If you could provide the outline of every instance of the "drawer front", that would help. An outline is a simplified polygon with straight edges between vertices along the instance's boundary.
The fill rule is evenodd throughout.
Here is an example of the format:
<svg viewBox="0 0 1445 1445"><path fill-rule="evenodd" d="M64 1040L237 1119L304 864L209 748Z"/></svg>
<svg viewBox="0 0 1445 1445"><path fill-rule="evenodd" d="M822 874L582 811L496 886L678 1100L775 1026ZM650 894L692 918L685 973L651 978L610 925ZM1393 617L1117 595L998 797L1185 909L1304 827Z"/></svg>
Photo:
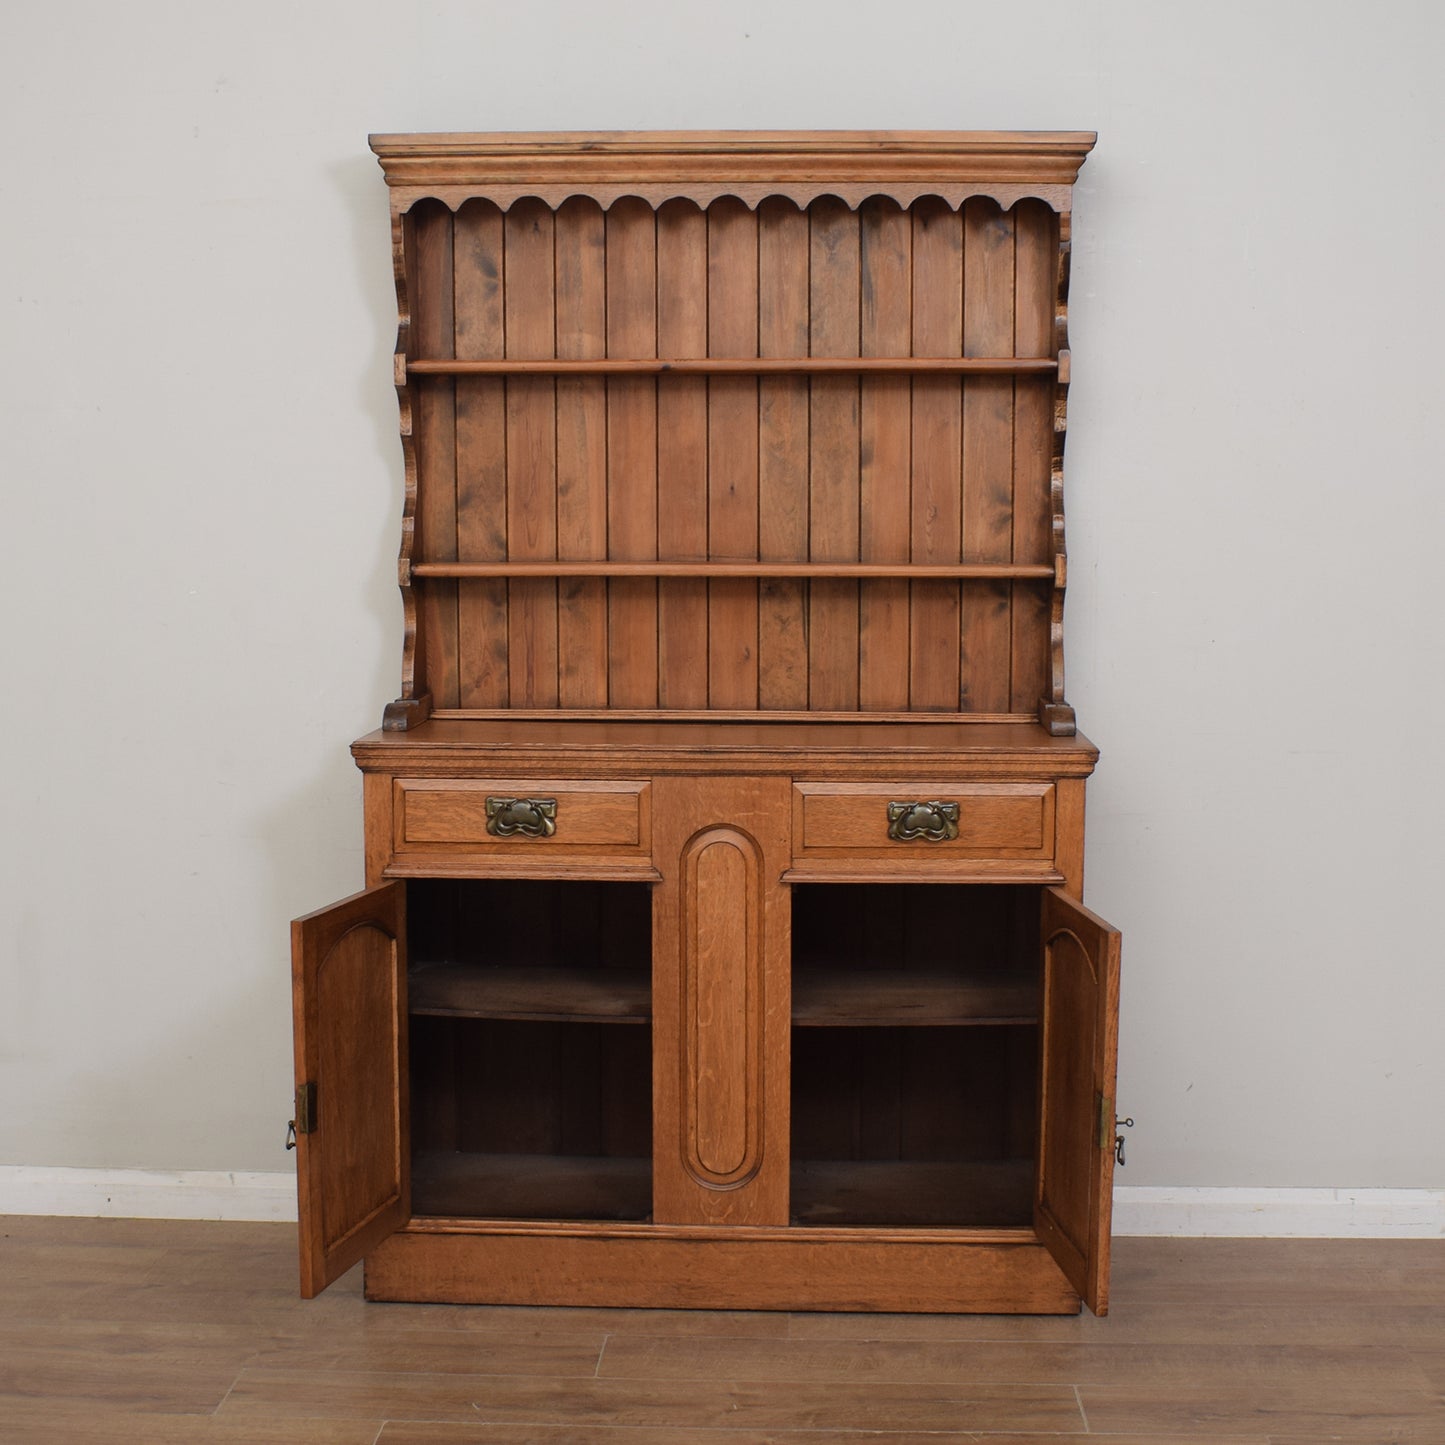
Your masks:
<svg viewBox="0 0 1445 1445"><path fill-rule="evenodd" d="M997 871L1044 875L1053 869L1056 791L1052 782L982 783L899 782L849 783L798 781L794 789L794 864L858 861L874 871L905 873L951 871L968 864L998 865Z"/></svg>
<svg viewBox="0 0 1445 1445"><path fill-rule="evenodd" d="M427 779L395 779L393 803L394 852L399 856L453 854L523 860L612 857L647 859L650 852L649 782L639 780L471 779Z"/></svg>

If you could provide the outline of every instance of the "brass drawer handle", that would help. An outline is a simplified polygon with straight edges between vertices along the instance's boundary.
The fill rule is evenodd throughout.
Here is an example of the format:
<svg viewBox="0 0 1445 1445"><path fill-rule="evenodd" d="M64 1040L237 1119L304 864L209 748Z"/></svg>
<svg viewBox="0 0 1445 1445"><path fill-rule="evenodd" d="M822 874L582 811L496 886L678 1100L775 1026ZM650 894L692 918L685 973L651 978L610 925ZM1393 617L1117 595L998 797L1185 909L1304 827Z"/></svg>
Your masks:
<svg viewBox="0 0 1445 1445"><path fill-rule="evenodd" d="M960 807L957 802L927 801L911 802L895 801L888 804L888 835L890 839L906 842L921 840L933 842L947 841L958 838Z"/></svg>
<svg viewBox="0 0 1445 1445"><path fill-rule="evenodd" d="M517 835L529 837L551 837L556 831L557 800L549 798L511 798L488 796L485 801L487 819L486 830L491 836L504 837Z"/></svg>

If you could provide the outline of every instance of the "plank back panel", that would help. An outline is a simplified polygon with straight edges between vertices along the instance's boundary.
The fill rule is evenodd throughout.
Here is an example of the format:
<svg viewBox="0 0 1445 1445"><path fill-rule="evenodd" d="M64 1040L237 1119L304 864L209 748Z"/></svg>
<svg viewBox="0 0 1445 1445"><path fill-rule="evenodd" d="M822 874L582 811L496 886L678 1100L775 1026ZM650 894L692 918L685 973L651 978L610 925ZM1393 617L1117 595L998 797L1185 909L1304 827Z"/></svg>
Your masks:
<svg viewBox="0 0 1445 1445"><path fill-rule="evenodd" d="M867 562L905 562L910 560L912 443L911 426L912 386L907 376L872 376L861 379L860 416L860 557ZM860 213L860 345L864 354L906 356L912 348L912 229L909 214L892 201L880 198L865 204ZM909 708L909 589L907 581L888 579L861 583L859 601L859 707L888 713Z"/></svg>
<svg viewBox="0 0 1445 1445"><path fill-rule="evenodd" d="M557 515L557 556L569 560L603 560L607 549L606 384L602 377L566 376L556 381ZM556 290L556 351L559 358L596 360L606 355L605 215L595 201L579 196L567 201L557 210L555 240ZM563 708L598 708L607 706L607 587L601 579L570 578L557 582L558 700Z"/></svg>
<svg viewBox="0 0 1445 1445"><path fill-rule="evenodd" d="M661 556L702 562L709 555L708 379L700 376L677 376L658 381L658 428L669 444L658 451L657 542ZM708 343L708 307L709 242L707 213L688 200L676 200L664 205L657 213L657 345L663 355L702 356ZM705 580L669 579L658 585L658 701L663 708L702 709L708 706L708 671L697 663L708 654L708 584Z"/></svg>
<svg viewBox="0 0 1445 1445"><path fill-rule="evenodd" d="M656 559L658 553L657 458L658 386L651 377L612 377L607 380L608 557L626 562ZM626 197L608 210L606 230L607 338L609 356L646 357L657 355L657 231L655 211L641 200ZM657 583L648 579L613 581L609 587L609 696L612 707L654 709L658 702Z"/></svg>
<svg viewBox="0 0 1445 1445"><path fill-rule="evenodd" d="M456 545L460 556L490 561L507 558L507 494L506 381L500 377L467 376L455 379L456 451ZM503 276L504 264L504 221L498 206L479 198L464 205L454 219L453 262L454 352L459 359L496 360L504 356ZM508 584L503 580L476 579L457 583L459 705L482 708L506 706L510 695L508 664Z"/></svg>
<svg viewBox="0 0 1445 1445"><path fill-rule="evenodd" d="M962 554L982 562L1009 562L1012 554L1013 377L976 375L963 382ZM963 290L963 348L966 356L1011 354L1014 342L1015 251L1013 218L989 198L967 200L963 210L964 279ZM962 588L960 690L964 705L976 711L1001 712L1009 708L1011 652L1011 586L975 581Z"/></svg>
<svg viewBox="0 0 1445 1445"><path fill-rule="evenodd" d="M810 396L805 376L770 376L759 379L759 557L780 562L809 555L808 453L810 436ZM809 228L807 215L789 200L774 197L758 206L758 355L766 357L796 357L808 353ZM758 584L759 707L764 710L802 710L808 707L807 602L805 585L797 579L767 579Z"/></svg>
<svg viewBox="0 0 1445 1445"><path fill-rule="evenodd" d="M414 299L410 345L433 369L409 380L418 487L413 561L441 565L418 576L417 687L453 716L501 711L802 716L1031 717L1050 688L1056 618L1055 383L1053 372L984 374L911 363L1056 358L1061 220L1047 200L973 195L959 204L929 195L818 196L801 206L789 196L646 199L468 199L453 212L419 200L405 219L406 281ZM485 570L525 562L613 567L612 575L506 575ZM708 576L710 564L798 566L797 576ZM900 360L901 371L808 371L812 361ZM705 371L709 362L798 361L797 372ZM921 578L909 568L995 566L1004 576ZM817 575L826 563L895 567L897 577ZM584 369L658 360L657 374ZM690 575L657 577L658 563L696 567ZM447 563L473 567L474 575L444 576ZM446 375L448 361L475 369Z"/></svg>
<svg viewBox="0 0 1445 1445"><path fill-rule="evenodd" d="M755 376L714 376L708 382L708 552L716 560L757 560L759 539L758 482L759 383ZM735 198L721 198L708 211L708 355L726 357L755 357L758 353L758 225L756 213ZM730 579L709 582L708 705L723 709L755 710L758 699L758 599L756 583Z"/></svg>
<svg viewBox="0 0 1445 1445"><path fill-rule="evenodd" d="M911 553L913 562L950 563L961 559L962 384L956 376L919 376L913 381ZM934 198L924 198L913 207L913 348L916 355L962 355L963 272L962 216ZM957 583L913 582L910 636L910 702L913 709L953 711L962 707L960 664L960 589Z"/></svg>
<svg viewBox="0 0 1445 1445"><path fill-rule="evenodd" d="M842 561L859 556L859 378L855 376L815 376L812 380L810 439L810 557L817 561ZM839 200L823 197L810 206L810 355L817 357L855 357L859 355L860 275L858 215ZM812 582L809 615L809 703L814 710L857 710L859 624L857 583L829 581Z"/></svg>
<svg viewBox="0 0 1445 1445"><path fill-rule="evenodd" d="M508 552L516 560L548 560L557 556L557 469L556 382L552 377L527 375L508 378L506 408ZM555 213L538 201L521 201L508 210L504 224L505 270L504 316L506 351L508 359L542 359L556 356ZM510 693L514 706L553 707L558 701L556 581L528 578L510 582L508 646Z"/></svg>

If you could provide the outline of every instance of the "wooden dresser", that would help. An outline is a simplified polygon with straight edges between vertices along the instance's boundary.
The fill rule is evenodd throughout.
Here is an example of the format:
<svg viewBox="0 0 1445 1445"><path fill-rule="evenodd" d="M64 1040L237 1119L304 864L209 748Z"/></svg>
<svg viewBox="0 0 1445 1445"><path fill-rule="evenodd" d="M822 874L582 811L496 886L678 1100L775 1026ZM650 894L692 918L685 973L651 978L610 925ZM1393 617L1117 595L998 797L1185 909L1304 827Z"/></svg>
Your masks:
<svg viewBox="0 0 1445 1445"><path fill-rule="evenodd" d="M301 1291L314 1294L363 1257L371 1299L722 1308L1062 1312L1107 1306L1119 936L1082 906L1084 787L1096 759L1064 697L1062 460L1069 361L1066 323L1071 185L1094 137L1079 133L718 133L381 135L371 139L390 187L400 324L395 363L406 477L400 565L405 631L401 695L353 752L364 774L367 890L293 925Z"/></svg>

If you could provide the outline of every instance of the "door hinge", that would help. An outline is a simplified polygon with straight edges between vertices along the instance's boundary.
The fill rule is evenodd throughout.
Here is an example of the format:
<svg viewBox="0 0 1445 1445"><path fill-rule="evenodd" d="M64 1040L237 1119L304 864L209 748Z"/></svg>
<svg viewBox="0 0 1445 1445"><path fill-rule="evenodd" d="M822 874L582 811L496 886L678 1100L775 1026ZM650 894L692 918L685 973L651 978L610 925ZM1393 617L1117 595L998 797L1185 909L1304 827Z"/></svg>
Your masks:
<svg viewBox="0 0 1445 1445"><path fill-rule="evenodd" d="M289 1122L286 1145L288 1149L294 1148L297 1136L315 1132L317 1121L317 1084L308 1081L297 1089L295 1099L295 1118Z"/></svg>

